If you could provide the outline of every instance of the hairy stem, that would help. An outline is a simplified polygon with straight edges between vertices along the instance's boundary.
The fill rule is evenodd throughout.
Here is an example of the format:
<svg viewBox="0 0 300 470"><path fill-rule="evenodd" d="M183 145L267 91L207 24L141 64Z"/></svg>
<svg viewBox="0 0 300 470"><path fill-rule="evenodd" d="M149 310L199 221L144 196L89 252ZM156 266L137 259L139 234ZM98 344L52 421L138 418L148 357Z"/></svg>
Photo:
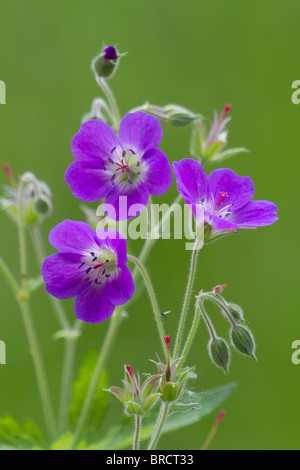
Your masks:
<svg viewBox="0 0 300 470"><path fill-rule="evenodd" d="M145 269L143 265L137 258L132 255L128 255L128 259L133 262L136 267L138 268L142 276L146 286L152 306L157 326L159 332L160 338L164 351L167 357L167 349L166 344L164 340L164 336L165 336L161 318L161 313L157 303L153 287L150 278Z"/></svg>
<svg viewBox="0 0 300 470"><path fill-rule="evenodd" d="M155 427L149 443L148 450L154 450L156 447L158 443L161 433L163 427L167 418L168 413L169 409L169 404L164 402L161 407L160 413L159 413Z"/></svg>
<svg viewBox="0 0 300 470"><path fill-rule="evenodd" d="M184 301L181 313L179 325L176 338L173 355L173 359L175 360L178 354L181 342L187 313L191 295L195 276L196 270L196 265L200 244L199 240L196 240L194 246L192 253L190 269L188 280L185 293Z"/></svg>
<svg viewBox="0 0 300 470"><path fill-rule="evenodd" d="M102 77L98 77L95 73L95 78L98 85L99 85L106 97L111 109L113 117L113 127L116 132L119 128L119 126L121 119L121 117L117 102L111 89L107 83L107 81Z"/></svg>
<svg viewBox="0 0 300 470"><path fill-rule="evenodd" d="M139 415L135 415L135 430L133 444L133 450L137 450L139 449L140 435L141 431L142 417Z"/></svg>
<svg viewBox="0 0 300 470"><path fill-rule="evenodd" d="M198 305L196 305L194 318L193 321L189 334L187 338L181 354L180 355L181 358L178 363L178 370L180 369L189 352L191 345L193 341L199 324L200 316L200 311Z"/></svg>

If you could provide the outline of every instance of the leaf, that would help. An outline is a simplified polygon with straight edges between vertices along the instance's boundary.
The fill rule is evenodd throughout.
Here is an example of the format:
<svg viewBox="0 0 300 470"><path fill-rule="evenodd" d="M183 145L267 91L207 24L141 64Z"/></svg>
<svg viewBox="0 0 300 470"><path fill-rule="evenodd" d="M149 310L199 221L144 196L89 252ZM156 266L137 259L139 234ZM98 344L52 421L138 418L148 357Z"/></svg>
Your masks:
<svg viewBox="0 0 300 470"><path fill-rule="evenodd" d="M29 291L32 292L36 290L43 285L44 281L42 275L41 275L36 278L32 278L28 279L27 286Z"/></svg>
<svg viewBox="0 0 300 470"><path fill-rule="evenodd" d="M230 383L207 391L202 393L197 393L189 391L185 391L182 396L180 402L173 405L169 416L162 431L163 434L169 432L177 430L181 428L198 422L217 408L227 399L236 388L236 384ZM128 417L124 417L119 424L109 430L105 438L101 440L98 444L89 445L88 450L115 450L124 449L130 446L132 442L134 428L133 419ZM143 427L141 433L141 440L149 439L155 424L158 413L157 406L151 410L149 415L143 419Z"/></svg>
<svg viewBox="0 0 300 470"><path fill-rule="evenodd" d="M0 449L4 450L8 450L10 448L26 450L31 449L35 447L44 447L44 442L40 432L38 428L34 422L30 420L25 420L22 426L19 425L15 419L11 416L8 415L0 418Z"/></svg>
<svg viewBox="0 0 300 470"><path fill-rule="evenodd" d="M72 399L69 411L69 421L71 430L74 430L80 414L93 374L99 354L97 348L93 348L88 351L82 366L79 372L78 376L73 385ZM106 372L103 372L100 377L98 383L88 414L85 427L87 436L90 440L94 434L98 431L101 423L108 407L109 394L103 389L107 388L107 376Z"/></svg>

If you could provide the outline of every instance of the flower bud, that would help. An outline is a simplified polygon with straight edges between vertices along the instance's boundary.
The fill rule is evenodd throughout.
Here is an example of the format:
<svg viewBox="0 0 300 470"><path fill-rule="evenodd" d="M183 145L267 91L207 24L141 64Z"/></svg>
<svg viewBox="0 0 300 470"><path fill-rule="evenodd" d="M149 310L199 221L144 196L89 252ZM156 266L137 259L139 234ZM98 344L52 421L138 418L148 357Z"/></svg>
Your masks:
<svg viewBox="0 0 300 470"><path fill-rule="evenodd" d="M201 119L201 116L195 114L186 108L173 104L164 107L163 111L166 115L166 119L169 124L174 126L181 127L187 126L200 119Z"/></svg>
<svg viewBox="0 0 300 470"><path fill-rule="evenodd" d="M230 352L229 348L227 344L224 340L220 338L216 338L211 340L208 345L208 351L212 361L216 366L222 369L225 373L227 375L228 373L230 361Z"/></svg>
<svg viewBox="0 0 300 470"><path fill-rule="evenodd" d="M229 303L227 306L232 315L236 321L244 321L244 313L242 308L238 305L233 303Z"/></svg>
<svg viewBox="0 0 300 470"><path fill-rule="evenodd" d="M180 383L168 382L166 382L162 385L161 390L161 399L165 402L172 402L176 400L181 390L182 386Z"/></svg>
<svg viewBox="0 0 300 470"><path fill-rule="evenodd" d="M117 50L114 46L109 46L104 48L100 54L93 59L92 64L92 68L94 72L98 77L107 78L111 78L116 71L119 61L119 54Z"/></svg>
<svg viewBox="0 0 300 470"><path fill-rule="evenodd" d="M22 193L23 197L22 203L24 216L24 222L27 227L43 222L45 218L51 214L53 208L52 203L52 195L50 190L46 183L37 179L34 174L30 172L26 172L20 178L23 185L23 189ZM0 206L17 222L20 193L20 187L15 180L7 163L4 167L5 172L8 177L11 186L6 186L3 197L0 197Z"/></svg>
<svg viewBox="0 0 300 470"><path fill-rule="evenodd" d="M249 356L255 359L255 342L252 334L249 329L239 325L239 326L231 331L231 337L232 343L236 350L241 353L245 355Z"/></svg>

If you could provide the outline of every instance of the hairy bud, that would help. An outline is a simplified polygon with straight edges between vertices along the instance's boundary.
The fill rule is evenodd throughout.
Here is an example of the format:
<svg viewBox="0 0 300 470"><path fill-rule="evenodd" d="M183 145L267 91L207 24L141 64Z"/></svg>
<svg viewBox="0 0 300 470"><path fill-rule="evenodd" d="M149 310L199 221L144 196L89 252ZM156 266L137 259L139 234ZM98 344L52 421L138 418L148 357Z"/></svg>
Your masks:
<svg viewBox="0 0 300 470"><path fill-rule="evenodd" d="M230 361L230 351L226 341L220 338L216 338L218 339L213 339L209 342L208 347L209 354L213 363L218 367L222 369L225 373L227 375L228 373Z"/></svg>
<svg viewBox="0 0 300 470"><path fill-rule="evenodd" d="M236 328L231 330L231 337L232 343L236 350L241 353L255 359L255 341L253 336L249 329L240 325Z"/></svg>

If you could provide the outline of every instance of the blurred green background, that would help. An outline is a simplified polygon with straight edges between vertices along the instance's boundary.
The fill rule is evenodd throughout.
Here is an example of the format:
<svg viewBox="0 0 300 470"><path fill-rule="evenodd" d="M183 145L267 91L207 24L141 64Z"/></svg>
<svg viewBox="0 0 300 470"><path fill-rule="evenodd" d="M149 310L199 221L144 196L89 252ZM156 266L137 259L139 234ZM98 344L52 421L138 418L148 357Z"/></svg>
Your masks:
<svg viewBox="0 0 300 470"><path fill-rule="evenodd" d="M193 387L203 390L232 381L238 382L238 389L224 405L227 416L211 447L215 449L299 449L299 402L300 368L291 363L292 342L300 338L298 249L299 221L298 215L300 156L299 132L300 107L291 103L291 83L299 78L299 27L300 5L298 0L206 1L152 0L78 1L0 0L0 77L7 85L7 104L0 107L1 161L8 161L17 175L29 170L48 182L53 191L55 211L42 227L45 241L51 228L65 218L82 220L79 204L64 181L64 171L72 159L70 142L93 98L100 95L90 69L90 61L103 44L119 44L120 51L128 51L111 83L123 112L148 100L156 104L179 103L211 118L213 109L221 110L227 101L232 105L229 146L246 146L252 152L230 160L227 164L239 174L251 176L255 182L257 199L269 199L278 204L280 220L274 226L242 232L242 238L230 237L208 246L201 252L196 287L208 290L219 283L228 282L225 298L243 306L250 325L256 336L258 363L234 353L230 373L227 378L210 363L206 352L207 334L201 324L188 362L197 366L198 379ZM0 366L0 415L12 413L19 421L30 416L43 425L35 378L21 319L16 303L4 280L0 279L1 304L0 319L0 338L7 344L7 365ZM119 384L124 361L142 372L152 370L149 361L159 349L152 313L146 292L132 306L129 319L124 322L109 364L110 384ZM168 332L173 335L185 287L189 258L182 241L165 240L157 243L147 264L163 310L173 310L165 322ZM52 342L51 336L58 328L43 288L33 295L33 307L56 407L58 403L62 342ZM198 424L163 437L159 447L169 449L196 449L200 447L214 419L211 415ZM164 138L161 147L173 161L189 156L189 130L164 127ZM1 253L17 275L18 271L18 250L16 229L1 212ZM90 345L101 345L107 328L105 324L87 325L79 344L76 362L78 367ZM171 202L176 194L175 183L170 192L158 200ZM217 321L219 334L227 335L227 325L222 321ZM39 274L34 257L31 252L31 275ZM71 301L66 303L69 319L74 316ZM0 183L6 182L2 173Z"/></svg>

